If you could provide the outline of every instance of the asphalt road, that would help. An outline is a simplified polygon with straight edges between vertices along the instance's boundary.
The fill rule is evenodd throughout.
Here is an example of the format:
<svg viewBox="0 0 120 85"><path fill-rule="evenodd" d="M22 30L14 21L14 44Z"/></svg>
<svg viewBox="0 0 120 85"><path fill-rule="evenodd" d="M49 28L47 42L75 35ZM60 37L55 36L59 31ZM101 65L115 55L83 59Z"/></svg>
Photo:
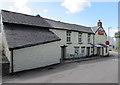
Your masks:
<svg viewBox="0 0 120 85"><path fill-rule="evenodd" d="M70 63L67 64L57 65L50 67L39 69L28 71L17 73L13 75L9 76L3 78L3 82L6 83L118 83L118 57L117 59L118 53L112 52L110 53L114 56L110 57L108 57L97 59L86 61Z"/></svg>

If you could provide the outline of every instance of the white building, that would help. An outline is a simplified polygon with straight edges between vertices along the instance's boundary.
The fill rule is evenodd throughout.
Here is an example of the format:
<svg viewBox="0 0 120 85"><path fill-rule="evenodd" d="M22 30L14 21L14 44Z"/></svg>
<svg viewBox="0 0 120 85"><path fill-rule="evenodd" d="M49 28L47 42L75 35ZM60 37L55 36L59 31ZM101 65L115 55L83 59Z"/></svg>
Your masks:
<svg viewBox="0 0 120 85"><path fill-rule="evenodd" d="M67 59L72 59L84 57L89 57L95 55L104 56L108 55L108 50L106 44L105 46L106 38L106 34L101 24L96 27L87 27L79 25L71 24L53 20L47 19L40 16L34 16L23 14L8 11L2 10L1 22L2 34L2 54L6 56L10 62L10 72L15 72L32 69L50 65L58 63L60 63L60 60ZM103 34L98 34L101 33Z"/></svg>
<svg viewBox="0 0 120 85"><path fill-rule="evenodd" d="M109 37L109 50L111 51L115 49L115 43L116 45L114 37L110 37L109 35L108 39Z"/></svg>
<svg viewBox="0 0 120 85"><path fill-rule="evenodd" d="M97 26L93 27L92 28L93 32L95 33L94 38L94 55L105 56L109 55L109 50L107 45L106 44L107 39L107 35L102 25L102 23L99 19L99 23L98 21Z"/></svg>
<svg viewBox="0 0 120 85"><path fill-rule="evenodd" d="M94 34L92 30L91 31L91 27L87 27L73 24L70 24L58 21L47 19L45 19L46 21L54 27L54 29L49 29L53 32L59 37L61 38L60 44L63 57L62 55L62 59L68 59L75 58L79 58L88 56L88 57L93 55L93 38Z"/></svg>

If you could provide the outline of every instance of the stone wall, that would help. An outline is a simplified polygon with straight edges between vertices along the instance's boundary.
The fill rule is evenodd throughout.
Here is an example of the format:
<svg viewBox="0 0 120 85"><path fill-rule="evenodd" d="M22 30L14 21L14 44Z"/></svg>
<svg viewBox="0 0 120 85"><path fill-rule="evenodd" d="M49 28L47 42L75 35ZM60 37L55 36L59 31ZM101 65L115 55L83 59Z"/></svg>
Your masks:
<svg viewBox="0 0 120 85"><path fill-rule="evenodd" d="M7 58L5 56L2 60L2 76L4 76L9 75L10 64Z"/></svg>

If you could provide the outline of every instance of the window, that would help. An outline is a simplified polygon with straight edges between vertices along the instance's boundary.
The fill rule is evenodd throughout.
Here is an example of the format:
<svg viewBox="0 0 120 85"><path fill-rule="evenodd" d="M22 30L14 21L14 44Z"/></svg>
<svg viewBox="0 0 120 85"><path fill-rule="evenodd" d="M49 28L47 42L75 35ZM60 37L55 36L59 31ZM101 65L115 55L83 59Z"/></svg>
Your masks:
<svg viewBox="0 0 120 85"><path fill-rule="evenodd" d="M67 39L67 43L70 44L71 42L71 31L67 31L66 33Z"/></svg>
<svg viewBox="0 0 120 85"><path fill-rule="evenodd" d="M88 34L88 43L90 43L90 34Z"/></svg>
<svg viewBox="0 0 120 85"><path fill-rule="evenodd" d="M84 54L85 52L85 47L81 47L81 53Z"/></svg>
<svg viewBox="0 0 120 85"><path fill-rule="evenodd" d="M75 51L74 55L76 56L79 56L79 47L74 47L75 49L74 53Z"/></svg>
<svg viewBox="0 0 120 85"><path fill-rule="evenodd" d="M79 32L78 35L78 43L82 43L82 33Z"/></svg>

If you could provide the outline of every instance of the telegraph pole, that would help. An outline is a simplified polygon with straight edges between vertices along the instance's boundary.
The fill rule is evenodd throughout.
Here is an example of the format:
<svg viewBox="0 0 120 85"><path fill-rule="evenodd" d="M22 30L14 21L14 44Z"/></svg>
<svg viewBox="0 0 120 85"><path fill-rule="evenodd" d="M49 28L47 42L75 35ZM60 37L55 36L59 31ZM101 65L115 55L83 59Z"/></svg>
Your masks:
<svg viewBox="0 0 120 85"><path fill-rule="evenodd" d="M108 27L108 42L109 40L109 32L110 28L111 28L113 27Z"/></svg>

